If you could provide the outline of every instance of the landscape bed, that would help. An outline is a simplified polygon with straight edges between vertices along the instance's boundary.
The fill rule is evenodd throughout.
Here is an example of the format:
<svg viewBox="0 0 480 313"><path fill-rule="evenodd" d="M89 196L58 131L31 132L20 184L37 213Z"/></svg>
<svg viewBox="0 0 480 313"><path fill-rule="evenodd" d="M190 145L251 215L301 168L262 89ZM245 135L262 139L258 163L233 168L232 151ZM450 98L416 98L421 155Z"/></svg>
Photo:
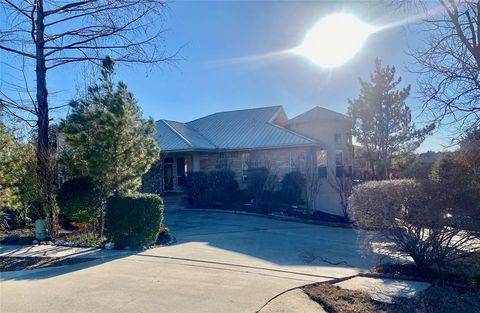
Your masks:
<svg viewBox="0 0 480 313"><path fill-rule="evenodd" d="M384 303L372 300L368 293L364 291L349 290L327 283L322 283L307 286L303 289L310 298L320 304L328 313L476 313L480 307L480 290L463 290L446 286L434 285L418 295L410 299L402 298L395 298L392 304Z"/></svg>
<svg viewBox="0 0 480 313"><path fill-rule="evenodd" d="M24 257L4 256L0 256L0 272L27 270L35 269L52 267L56 266L71 265L91 261L97 258L91 258L77 257L73 258L51 257Z"/></svg>

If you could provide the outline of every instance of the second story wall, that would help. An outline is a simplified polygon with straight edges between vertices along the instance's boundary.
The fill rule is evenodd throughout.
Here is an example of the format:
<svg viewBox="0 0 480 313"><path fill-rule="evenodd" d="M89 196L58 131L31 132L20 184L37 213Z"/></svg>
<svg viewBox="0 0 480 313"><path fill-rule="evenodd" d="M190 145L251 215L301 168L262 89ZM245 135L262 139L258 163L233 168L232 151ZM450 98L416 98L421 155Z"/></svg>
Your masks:
<svg viewBox="0 0 480 313"><path fill-rule="evenodd" d="M350 122L343 120L329 120L325 121L312 121L288 124L287 127L291 130L308 137L317 140L326 151L327 157L327 169L329 173L335 172L337 166L342 165L348 168L353 165L353 151L351 129Z"/></svg>

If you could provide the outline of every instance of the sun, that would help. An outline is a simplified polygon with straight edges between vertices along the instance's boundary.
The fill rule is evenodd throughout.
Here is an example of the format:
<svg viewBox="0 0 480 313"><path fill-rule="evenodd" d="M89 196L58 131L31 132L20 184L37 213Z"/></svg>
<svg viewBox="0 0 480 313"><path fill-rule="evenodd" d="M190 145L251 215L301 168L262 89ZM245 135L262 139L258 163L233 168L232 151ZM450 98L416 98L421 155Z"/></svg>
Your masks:
<svg viewBox="0 0 480 313"><path fill-rule="evenodd" d="M362 22L360 19L348 14L334 14L321 19L308 33L300 46L296 47L293 51L307 58L319 66L328 68L342 65L352 58L362 47L366 41L368 37L376 31L375 27Z"/></svg>

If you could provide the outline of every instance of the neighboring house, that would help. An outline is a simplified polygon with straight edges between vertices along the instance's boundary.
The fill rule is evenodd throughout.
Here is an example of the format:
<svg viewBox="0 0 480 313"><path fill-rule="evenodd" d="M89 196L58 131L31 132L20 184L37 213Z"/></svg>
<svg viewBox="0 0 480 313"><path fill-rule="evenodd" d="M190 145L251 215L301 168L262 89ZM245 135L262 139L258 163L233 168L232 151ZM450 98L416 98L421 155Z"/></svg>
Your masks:
<svg viewBox="0 0 480 313"><path fill-rule="evenodd" d="M287 173L302 168L301 164L312 155L319 175L326 180L327 175L332 178L344 175L350 176L352 172L353 154L350 120L344 115L321 107L316 107L289 120L282 106L275 106L215 113L186 123L166 120L158 120L156 138L161 148L160 163L152 168L159 170L160 188L164 193L184 191L185 179L189 171L209 171L219 169L232 169L235 173L241 189L245 188L248 177L248 169L255 167L266 167L280 178ZM316 209L335 214L342 214L338 196L330 185L325 181L320 188Z"/></svg>

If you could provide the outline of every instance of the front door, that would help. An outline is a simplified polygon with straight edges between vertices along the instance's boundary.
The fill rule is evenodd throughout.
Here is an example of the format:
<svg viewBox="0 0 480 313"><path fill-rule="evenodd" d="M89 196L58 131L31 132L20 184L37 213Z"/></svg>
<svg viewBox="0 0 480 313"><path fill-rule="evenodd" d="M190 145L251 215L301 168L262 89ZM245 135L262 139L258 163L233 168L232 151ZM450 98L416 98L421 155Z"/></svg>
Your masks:
<svg viewBox="0 0 480 313"><path fill-rule="evenodd" d="M164 190L167 191L173 191L173 165L171 164L165 164L164 167L163 171L164 175Z"/></svg>

